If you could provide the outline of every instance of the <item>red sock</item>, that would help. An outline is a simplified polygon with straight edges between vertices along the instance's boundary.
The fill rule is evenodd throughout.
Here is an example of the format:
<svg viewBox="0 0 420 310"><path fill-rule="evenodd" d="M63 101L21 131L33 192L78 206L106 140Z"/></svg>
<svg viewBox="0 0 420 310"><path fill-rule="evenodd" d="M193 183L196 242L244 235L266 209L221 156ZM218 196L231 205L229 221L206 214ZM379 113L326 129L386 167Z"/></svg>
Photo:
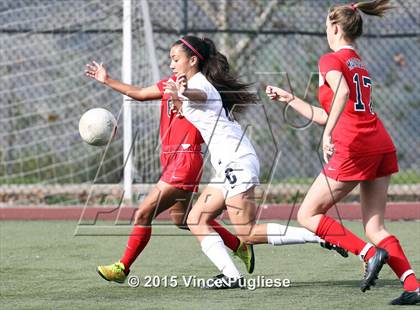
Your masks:
<svg viewBox="0 0 420 310"><path fill-rule="evenodd" d="M368 244L355 235L350 231L330 217L324 215L320 221L317 228L316 233L319 237L333 244L341 247L358 256L364 248ZM367 252L373 252L372 248Z"/></svg>
<svg viewBox="0 0 420 310"><path fill-rule="evenodd" d="M417 280L412 269L408 260L405 255L401 246L398 239L394 236L389 236L382 240L377 246L384 249L388 252L389 256L387 263L391 268L403 284L405 290L409 291L413 291L417 289L420 285Z"/></svg>
<svg viewBox="0 0 420 310"><path fill-rule="evenodd" d="M219 223L214 220L213 220L209 222L209 225L219 234L223 241L226 246L233 251L235 251L239 248L240 241L237 237L230 232L219 224Z"/></svg>
<svg viewBox="0 0 420 310"><path fill-rule="evenodd" d="M134 227L129 237L124 255L120 260L125 266L125 272L128 273L129 269L132 264L143 250L149 241L150 240L152 228L143 226L134 226Z"/></svg>
<svg viewBox="0 0 420 310"><path fill-rule="evenodd" d="M373 245L367 252L364 257L364 261L366 262L376 253L376 249Z"/></svg>

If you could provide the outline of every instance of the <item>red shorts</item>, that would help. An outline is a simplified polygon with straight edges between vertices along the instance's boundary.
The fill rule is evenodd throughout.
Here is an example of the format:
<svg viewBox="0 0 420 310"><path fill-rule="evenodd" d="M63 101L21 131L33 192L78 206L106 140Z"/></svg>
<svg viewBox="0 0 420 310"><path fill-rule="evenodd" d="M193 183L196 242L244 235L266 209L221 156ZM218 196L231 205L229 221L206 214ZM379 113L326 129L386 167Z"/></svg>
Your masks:
<svg viewBox="0 0 420 310"><path fill-rule="evenodd" d="M160 180L173 186L180 189L197 192L202 173L203 160L201 153L201 145L190 145L185 149L181 146L163 145L161 155L162 175Z"/></svg>
<svg viewBox="0 0 420 310"><path fill-rule="evenodd" d="M334 155L324 167L323 170L324 175L332 179L340 181L357 181L370 180L386 176L398 172L398 164L396 152L392 152L390 153L378 154L359 157L353 157Z"/></svg>

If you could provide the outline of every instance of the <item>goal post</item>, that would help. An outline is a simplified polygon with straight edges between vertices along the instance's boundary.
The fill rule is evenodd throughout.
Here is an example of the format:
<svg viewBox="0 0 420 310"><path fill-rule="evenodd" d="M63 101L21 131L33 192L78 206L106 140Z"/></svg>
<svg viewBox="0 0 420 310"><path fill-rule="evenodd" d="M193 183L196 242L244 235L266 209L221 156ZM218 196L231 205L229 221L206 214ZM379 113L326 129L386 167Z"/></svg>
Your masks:
<svg viewBox="0 0 420 310"><path fill-rule="evenodd" d="M127 95L123 95L123 126L124 130L123 143L124 165L123 174L124 202L130 204L132 200L132 188L133 178L132 174L133 168L132 140L132 124L131 101ZM131 22L132 24L131 15L132 17L131 8L131 0L123 0L123 36L122 59L122 82L128 84L132 84L132 31Z"/></svg>
<svg viewBox="0 0 420 310"><path fill-rule="evenodd" d="M132 109L131 105L132 101L130 97L123 95L124 144L124 175L123 179L124 195L124 202L129 205L132 201L133 193L132 189L133 181L133 155L134 143L132 130L133 126L132 121ZM122 81L128 84L132 84L132 7L132 0L123 0L123 40L122 63ZM153 80L156 82L159 80L160 76L153 37L153 31L150 19L149 8L147 0L141 0L140 6L143 23L145 44Z"/></svg>

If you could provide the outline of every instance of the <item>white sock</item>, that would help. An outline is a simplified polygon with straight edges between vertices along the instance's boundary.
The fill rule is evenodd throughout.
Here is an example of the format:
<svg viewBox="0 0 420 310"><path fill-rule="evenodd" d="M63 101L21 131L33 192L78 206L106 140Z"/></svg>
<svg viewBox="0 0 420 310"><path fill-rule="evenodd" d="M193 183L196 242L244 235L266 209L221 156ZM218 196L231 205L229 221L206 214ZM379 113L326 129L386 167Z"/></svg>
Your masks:
<svg viewBox="0 0 420 310"><path fill-rule="evenodd" d="M370 243L366 243L366 244L362 250L359 255L359 259L363 262L364 262L364 258L367 253L369 250L369 249L373 247L374 245Z"/></svg>
<svg viewBox="0 0 420 310"><path fill-rule="evenodd" d="M401 275L400 279L399 279L402 284L404 284L405 279L410 275L415 273L414 272L412 269L410 269L406 271Z"/></svg>
<svg viewBox="0 0 420 310"><path fill-rule="evenodd" d="M202 250L223 274L227 277L236 279L241 277L241 275L236 267L233 262L227 251L222 239L216 232L205 237L201 242Z"/></svg>
<svg viewBox="0 0 420 310"><path fill-rule="evenodd" d="M309 243L318 243L322 240L319 237L310 231L304 228L290 226L280 225L282 224L268 223L267 226L267 236L268 242L274 245L298 244Z"/></svg>

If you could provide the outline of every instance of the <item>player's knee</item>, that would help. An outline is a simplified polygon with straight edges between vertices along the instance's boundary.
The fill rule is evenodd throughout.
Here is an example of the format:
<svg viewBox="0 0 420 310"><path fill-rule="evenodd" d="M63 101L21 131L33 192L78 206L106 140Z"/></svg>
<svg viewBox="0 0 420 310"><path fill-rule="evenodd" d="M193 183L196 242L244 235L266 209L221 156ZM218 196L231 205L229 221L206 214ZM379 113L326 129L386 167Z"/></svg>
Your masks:
<svg viewBox="0 0 420 310"><path fill-rule="evenodd" d="M151 210L144 208L140 208L136 211L134 224L137 225L150 225L152 221L153 217L153 213Z"/></svg>
<svg viewBox="0 0 420 310"><path fill-rule="evenodd" d="M315 225L313 224L319 221L318 217L326 212L327 211L324 211L329 209L329 207L327 203L318 203L320 204L308 206L304 204L303 203L297 213L297 220L300 225L304 227L309 229Z"/></svg>
<svg viewBox="0 0 420 310"><path fill-rule="evenodd" d="M197 225L199 220L199 218L198 214L195 213L197 212L193 212L194 210L190 212L187 218L187 223L188 227L190 227L194 225Z"/></svg>
<svg viewBox="0 0 420 310"><path fill-rule="evenodd" d="M310 217L308 213L301 209L300 208L297 214L297 220L300 225L304 227L306 227L309 217Z"/></svg>

